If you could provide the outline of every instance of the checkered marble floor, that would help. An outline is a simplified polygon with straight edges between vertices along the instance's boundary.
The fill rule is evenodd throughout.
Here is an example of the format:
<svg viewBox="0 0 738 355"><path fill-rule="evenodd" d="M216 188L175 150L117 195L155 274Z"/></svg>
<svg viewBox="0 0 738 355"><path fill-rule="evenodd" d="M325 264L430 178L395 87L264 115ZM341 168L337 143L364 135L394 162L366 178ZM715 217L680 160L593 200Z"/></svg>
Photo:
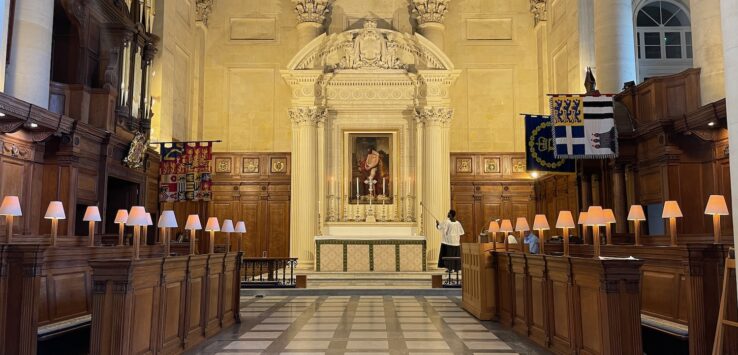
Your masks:
<svg viewBox="0 0 738 355"><path fill-rule="evenodd" d="M225 330L217 336L190 352L190 354L427 354L543 354L548 353L522 338L489 322L480 322L461 308L459 297L432 296L268 296L263 298L245 297L241 299L241 324Z"/></svg>

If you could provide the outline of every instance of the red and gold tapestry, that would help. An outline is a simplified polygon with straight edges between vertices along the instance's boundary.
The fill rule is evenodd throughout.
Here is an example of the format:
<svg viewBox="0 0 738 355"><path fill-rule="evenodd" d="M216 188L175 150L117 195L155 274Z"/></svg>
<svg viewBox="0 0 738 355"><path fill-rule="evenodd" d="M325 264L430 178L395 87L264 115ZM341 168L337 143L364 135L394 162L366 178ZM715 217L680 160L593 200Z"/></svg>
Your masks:
<svg viewBox="0 0 738 355"><path fill-rule="evenodd" d="M196 142L194 143L167 143L161 144L160 185L160 202L195 201L209 201L212 195L211 188L211 176L212 142Z"/></svg>

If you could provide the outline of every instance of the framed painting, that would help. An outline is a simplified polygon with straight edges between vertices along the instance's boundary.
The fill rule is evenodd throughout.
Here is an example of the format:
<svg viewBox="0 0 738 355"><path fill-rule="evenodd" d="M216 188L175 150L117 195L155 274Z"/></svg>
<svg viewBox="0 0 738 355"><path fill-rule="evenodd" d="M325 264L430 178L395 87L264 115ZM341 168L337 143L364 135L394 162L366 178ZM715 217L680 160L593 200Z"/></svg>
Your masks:
<svg viewBox="0 0 738 355"><path fill-rule="evenodd" d="M349 172L350 176L349 187L351 203L368 204L393 204L393 189L392 185L394 180L392 164L395 158L393 148L393 133L348 133L348 159L350 166Z"/></svg>

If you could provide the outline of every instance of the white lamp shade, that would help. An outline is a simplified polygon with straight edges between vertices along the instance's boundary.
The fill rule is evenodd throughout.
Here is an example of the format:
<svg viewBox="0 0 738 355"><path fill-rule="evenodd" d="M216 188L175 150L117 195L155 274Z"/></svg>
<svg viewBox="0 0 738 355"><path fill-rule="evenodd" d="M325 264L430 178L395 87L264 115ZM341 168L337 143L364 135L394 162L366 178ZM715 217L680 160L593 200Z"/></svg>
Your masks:
<svg viewBox="0 0 738 355"><path fill-rule="evenodd" d="M127 222L128 218L128 211L124 209L121 209L117 211L116 216L114 222L116 224L123 224Z"/></svg>
<svg viewBox="0 0 738 355"><path fill-rule="evenodd" d="M218 221L217 217L209 217L205 228L206 231L216 231L214 232L220 231L219 221Z"/></svg>
<svg viewBox="0 0 738 355"><path fill-rule="evenodd" d="M22 216L22 212L18 196L5 196L0 207L0 215L11 216Z"/></svg>
<svg viewBox="0 0 738 355"><path fill-rule="evenodd" d="M724 196L720 195L711 195L708 200L708 202L705 210L705 214L710 215L729 215L729 211Z"/></svg>
<svg viewBox="0 0 738 355"><path fill-rule="evenodd" d="M100 215L99 208L96 206L88 206L86 210L84 215L83 220L88 222L92 221L97 222L101 221L101 217Z"/></svg>
<svg viewBox="0 0 738 355"><path fill-rule="evenodd" d="M681 211L677 201L666 201L664 204L664 210L663 208L662 218L679 218L683 217L682 211Z"/></svg>
<svg viewBox="0 0 738 355"><path fill-rule="evenodd" d="M146 212L144 206L133 206L128 214L128 218L126 222L126 226L141 226L148 225L147 223Z"/></svg>
<svg viewBox="0 0 738 355"><path fill-rule="evenodd" d="M51 201L47 209L46 213L44 217L46 219L66 219L66 218L62 202L60 201Z"/></svg>
<svg viewBox="0 0 738 355"><path fill-rule="evenodd" d="M488 232L491 233L496 233L500 231L500 226L497 221L493 221L495 220L491 221L488 228Z"/></svg>
<svg viewBox="0 0 738 355"><path fill-rule="evenodd" d="M530 229L529 225L526 218L524 217L520 217L516 219L515 230L517 232L521 232L529 231Z"/></svg>
<svg viewBox="0 0 738 355"><path fill-rule="evenodd" d="M514 230L511 221L508 219L503 219L501 223L500 230L500 232L513 232Z"/></svg>
<svg viewBox="0 0 738 355"><path fill-rule="evenodd" d="M629 211L629 213L627 217L627 220L632 221L645 221L646 217L642 206L640 205L632 205Z"/></svg>
<svg viewBox="0 0 738 355"><path fill-rule="evenodd" d="M588 216L588 212L584 211L583 211L579 213L577 224L584 225L588 225L587 222Z"/></svg>
<svg viewBox="0 0 738 355"><path fill-rule="evenodd" d="M186 223L185 229L188 230L201 230L202 228L200 220L198 215L194 214L193 215L189 215L187 220Z"/></svg>
<svg viewBox="0 0 738 355"><path fill-rule="evenodd" d="M232 220L228 219L224 220L224 221L220 231L226 233L231 233L235 232L234 226Z"/></svg>
<svg viewBox="0 0 738 355"><path fill-rule="evenodd" d="M587 218L586 225L593 226L599 226L605 224L605 220L604 213L602 207L598 206L590 206L587 212Z"/></svg>
<svg viewBox="0 0 738 355"><path fill-rule="evenodd" d="M238 221L235 227L235 232L240 233L246 233L247 231L246 226L244 221Z"/></svg>
<svg viewBox="0 0 738 355"><path fill-rule="evenodd" d="M177 228L178 226L176 219L176 217L174 211L170 210L167 210L163 211L159 219L158 223L158 227L163 228Z"/></svg>
<svg viewBox="0 0 738 355"><path fill-rule="evenodd" d="M614 213L612 209L603 209L603 215L605 219L605 223L616 223L616 219Z"/></svg>
<svg viewBox="0 0 738 355"><path fill-rule="evenodd" d="M145 215L146 215L146 226L151 226L153 225L153 221L151 217L151 214L147 212Z"/></svg>
<svg viewBox="0 0 738 355"><path fill-rule="evenodd" d="M533 228L533 229L538 230L549 230L550 228L549 224L545 215L543 214L537 214L534 219Z"/></svg>
<svg viewBox="0 0 738 355"><path fill-rule="evenodd" d="M571 211L560 211L556 222L556 228L575 228L576 226Z"/></svg>

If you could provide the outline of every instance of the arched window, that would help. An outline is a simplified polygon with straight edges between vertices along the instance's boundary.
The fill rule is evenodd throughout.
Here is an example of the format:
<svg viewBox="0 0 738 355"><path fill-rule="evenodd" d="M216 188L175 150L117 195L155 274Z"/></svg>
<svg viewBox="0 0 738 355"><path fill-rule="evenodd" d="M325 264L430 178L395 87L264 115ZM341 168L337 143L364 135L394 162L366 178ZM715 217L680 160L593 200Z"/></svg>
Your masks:
<svg viewBox="0 0 738 355"><path fill-rule="evenodd" d="M636 26L636 34L637 54L641 79L652 76L676 73L692 66L692 36L689 16L686 9L674 2L668 1L653 1L647 3L638 10L635 18Z"/></svg>

